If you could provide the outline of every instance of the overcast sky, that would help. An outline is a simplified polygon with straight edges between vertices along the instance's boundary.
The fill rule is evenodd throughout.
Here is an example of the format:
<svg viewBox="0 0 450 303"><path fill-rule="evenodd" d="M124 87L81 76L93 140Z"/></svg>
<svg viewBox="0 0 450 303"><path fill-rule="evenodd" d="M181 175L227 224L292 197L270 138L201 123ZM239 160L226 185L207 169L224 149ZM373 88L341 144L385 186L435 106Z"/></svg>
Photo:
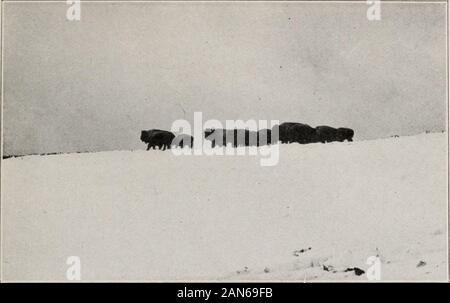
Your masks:
<svg viewBox="0 0 450 303"><path fill-rule="evenodd" d="M445 3L382 3L381 21L368 21L366 17L367 3L352 3L82 3L81 22L65 20L67 5L63 3L4 3L4 155L15 154L136 149L146 147L139 140L140 130L154 128L169 129L175 119L193 120L193 111L202 111L204 119L276 119L282 121L296 121L316 125L344 126L354 128L358 140L445 130L446 121L446 10Z"/></svg>

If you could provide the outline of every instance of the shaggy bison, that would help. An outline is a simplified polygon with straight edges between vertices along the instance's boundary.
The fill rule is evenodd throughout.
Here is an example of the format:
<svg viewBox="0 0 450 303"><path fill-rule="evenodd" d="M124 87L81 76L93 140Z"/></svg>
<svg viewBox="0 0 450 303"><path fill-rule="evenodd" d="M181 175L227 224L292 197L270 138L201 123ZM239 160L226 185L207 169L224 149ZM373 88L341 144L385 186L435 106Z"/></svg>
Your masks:
<svg viewBox="0 0 450 303"><path fill-rule="evenodd" d="M328 126L317 126L315 130L316 130L316 142L321 142L323 143L337 141L342 142L346 140L352 143L352 139L355 132L351 129L347 128L338 128L338 129Z"/></svg>
<svg viewBox="0 0 450 303"><path fill-rule="evenodd" d="M186 146L193 148L194 139L192 136L185 134L181 134L177 136L176 136L171 143L172 147L180 147L182 148Z"/></svg>
<svg viewBox="0 0 450 303"><path fill-rule="evenodd" d="M205 131L204 130L205 138L211 142L213 149L216 145L221 146L225 146L227 143L227 130L221 129L207 129Z"/></svg>
<svg viewBox="0 0 450 303"><path fill-rule="evenodd" d="M282 143L298 143L303 144L319 142L323 143L337 141L341 142L346 141L353 142L354 131L349 128L335 128L328 126L318 126L314 128L306 124L291 122L286 122L279 125L275 125L272 129L262 129L258 131L251 131L247 129L206 129L204 132L205 138L211 142L213 149L216 145L221 146L230 145L234 147L243 146L260 146L274 144L279 141ZM158 129L141 130L141 140L149 145L147 151L151 148L156 149L156 147L163 150L173 147L183 147L188 146L193 148L194 138L189 135L183 134L176 136L171 132ZM278 131L278 138L272 138L272 131Z"/></svg>
<svg viewBox="0 0 450 303"><path fill-rule="evenodd" d="M289 143L296 142L302 144L310 143L314 142L314 139L316 135L315 129L310 126L306 124L290 122L286 122L281 124L273 127L278 127L279 133L279 140L283 143Z"/></svg>
<svg viewBox="0 0 450 303"><path fill-rule="evenodd" d="M337 129L329 126L317 126L315 129L315 134L316 136L315 141L318 142L325 143L329 142L338 141L338 133Z"/></svg>
<svg viewBox="0 0 450 303"><path fill-rule="evenodd" d="M247 129L235 129L235 135L234 139L235 141L235 145L233 146L242 146L240 145L247 146L258 146L258 132L254 131L251 131Z"/></svg>
<svg viewBox="0 0 450 303"><path fill-rule="evenodd" d="M160 149L165 150L166 148L170 149L172 141L175 137L175 135L171 132L163 130L155 129L151 129L153 130L145 130L141 131L141 136L140 138L143 142L148 144L147 151L151 148L156 149L157 146Z"/></svg>
<svg viewBox="0 0 450 303"><path fill-rule="evenodd" d="M216 145L221 146L232 145L233 147L244 146L257 146L269 144L271 143L271 130L267 129L264 129L257 132L246 129L235 129L231 130L223 129L206 129L205 132L205 138L211 141L213 149Z"/></svg>
<svg viewBox="0 0 450 303"><path fill-rule="evenodd" d="M258 131L257 136L258 136L257 141L257 145L260 146L265 145L269 145L277 142L272 142L272 130L270 129L262 129Z"/></svg>
<svg viewBox="0 0 450 303"><path fill-rule="evenodd" d="M340 141L344 141L346 140L350 142L352 142L353 141L354 131L353 129L347 128L338 128L338 135L340 139Z"/></svg>

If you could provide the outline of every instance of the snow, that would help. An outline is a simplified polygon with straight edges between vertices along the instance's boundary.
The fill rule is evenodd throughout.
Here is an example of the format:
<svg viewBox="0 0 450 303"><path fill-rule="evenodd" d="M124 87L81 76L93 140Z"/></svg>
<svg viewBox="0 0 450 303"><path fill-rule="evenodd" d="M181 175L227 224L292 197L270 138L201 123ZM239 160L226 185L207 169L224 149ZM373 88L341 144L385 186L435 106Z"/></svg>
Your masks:
<svg viewBox="0 0 450 303"><path fill-rule="evenodd" d="M346 268L368 269L367 257L379 256L382 281L399 280L447 280L447 133L436 133L406 137L344 143L297 145L280 145L279 165L262 167L257 156L175 156L169 151L124 151L11 158L2 161L2 221L3 251L2 268L4 280L65 281L68 256L80 256L82 280L172 281L177 280L289 281L368 280L366 273L359 276Z"/></svg>

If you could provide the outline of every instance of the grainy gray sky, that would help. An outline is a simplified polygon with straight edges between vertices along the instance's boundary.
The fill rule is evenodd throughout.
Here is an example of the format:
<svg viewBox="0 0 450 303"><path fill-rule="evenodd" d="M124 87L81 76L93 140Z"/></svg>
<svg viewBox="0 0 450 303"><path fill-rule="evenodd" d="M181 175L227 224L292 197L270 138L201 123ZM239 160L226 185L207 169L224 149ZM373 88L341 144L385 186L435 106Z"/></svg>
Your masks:
<svg viewBox="0 0 450 303"><path fill-rule="evenodd" d="M445 130L446 121L446 8L444 3L382 3L381 21L368 21L366 17L367 3L82 3L81 22L65 20L67 5L63 3L4 3L4 154L88 151L146 148L139 140L140 130L154 128L170 129L173 120L182 118L193 121L193 111L203 111L203 119L277 119L281 121L296 121L316 125L346 126L354 128L358 140Z"/></svg>

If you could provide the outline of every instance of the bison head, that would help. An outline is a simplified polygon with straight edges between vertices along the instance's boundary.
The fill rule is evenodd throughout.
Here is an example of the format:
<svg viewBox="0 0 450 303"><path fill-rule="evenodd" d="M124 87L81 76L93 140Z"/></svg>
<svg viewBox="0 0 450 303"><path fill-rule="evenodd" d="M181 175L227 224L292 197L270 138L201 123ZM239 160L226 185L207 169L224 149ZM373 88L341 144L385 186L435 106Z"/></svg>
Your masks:
<svg viewBox="0 0 450 303"><path fill-rule="evenodd" d="M141 133L140 140L143 142L148 143L149 139L149 136L148 131L142 130Z"/></svg>
<svg viewBox="0 0 450 303"><path fill-rule="evenodd" d="M205 129L204 133L205 135L205 137L207 137L214 133L215 131L215 129L211 129L207 128L209 129Z"/></svg>
<svg viewBox="0 0 450 303"><path fill-rule="evenodd" d="M354 131L353 129L347 128L338 128L337 132L338 132L339 139L343 141L347 140L347 141L351 142L353 141Z"/></svg>

